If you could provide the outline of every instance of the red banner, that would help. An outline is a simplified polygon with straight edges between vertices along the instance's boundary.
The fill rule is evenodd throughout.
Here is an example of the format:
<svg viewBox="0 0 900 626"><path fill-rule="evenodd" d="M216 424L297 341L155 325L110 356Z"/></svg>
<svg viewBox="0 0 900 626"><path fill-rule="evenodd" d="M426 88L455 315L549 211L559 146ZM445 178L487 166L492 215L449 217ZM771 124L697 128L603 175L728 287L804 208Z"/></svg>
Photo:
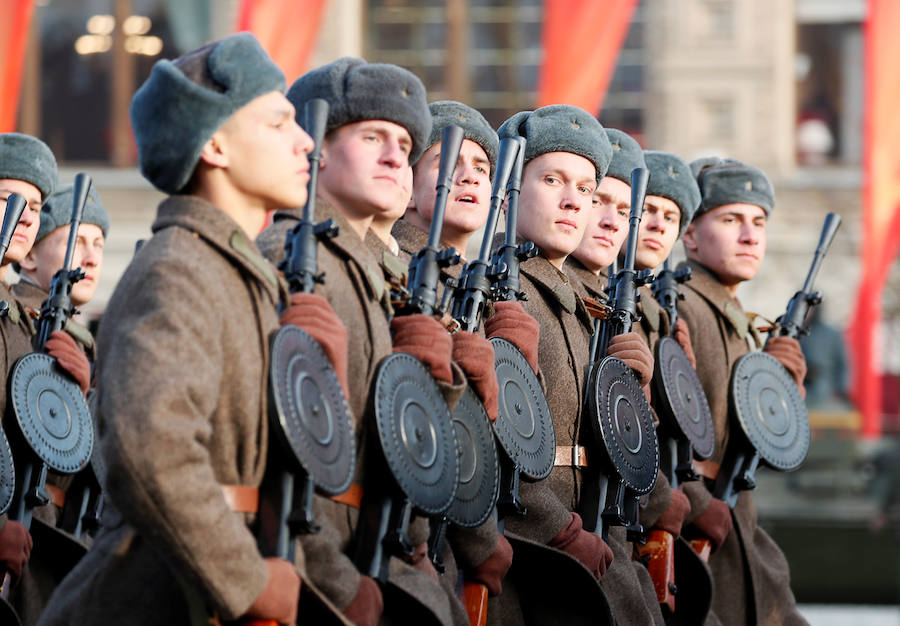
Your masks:
<svg viewBox="0 0 900 626"><path fill-rule="evenodd" d="M327 0L242 0L237 28L238 31L249 31L254 33L273 60L285 73L288 87L308 69L309 57L317 39L322 18Z"/></svg>
<svg viewBox="0 0 900 626"><path fill-rule="evenodd" d="M544 0L544 9L542 37L543 57L538 80L538 106L553 104L572 104L595 114L600 111L606 91L615 69L617 56L627 33L638 0L618 0L603 2L592 0Z"/></svg>
<svg viewBox="0 0 900 626"><path fill-rule="evenodd" d="M881 373L878 369L878 330L881 320L881 296L887 275L900 247L900 117L897 113L897 104L900 100L900 18L900 4L894 0L869 0L867 21L865 25L866 43L866 107L863 199L862 274L854 316L848 332L854 367L853 388L854 398L863 418L863 436L874 437L881 433L882 401Z"/></svg>
<svg viewBox="0 0 900 626"><path fill-rule="evenodd" d="M0 86L0 132L10 132L16 129L19 96L24 59L30 23L34 7L34 0L6 0L0 3Z"/></svg>

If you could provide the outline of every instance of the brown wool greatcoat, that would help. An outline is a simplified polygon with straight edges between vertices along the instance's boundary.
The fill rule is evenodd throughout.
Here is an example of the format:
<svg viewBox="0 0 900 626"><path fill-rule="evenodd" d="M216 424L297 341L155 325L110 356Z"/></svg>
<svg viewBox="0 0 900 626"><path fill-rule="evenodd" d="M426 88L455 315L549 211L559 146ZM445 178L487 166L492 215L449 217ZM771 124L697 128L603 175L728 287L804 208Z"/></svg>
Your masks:
<svg viewBox="0 0 900 626"><path fill-rule="evenodd" d="M253 517L229 509L221 485L260 486L268 448L267 373L270 334L279 327L276 307L282 294L274 269L263 259L239 226L218 208L191 196L173 196L160 204L151 239L137 253L116 288L100 326L96 408L100 451L107 469L105 487L109 505L91 551L56 590L41 624L134 624L189 623L189 606L208 609L227 621L243 614L267 584L267 568L248 525ZM302 554L298 554L299 571L303 574Z"/></svg>
<svg viewBox="0 0 900 626"><path fill-rule="evenodd" d="M710 558L714 587L710 619L729 624L807 624L797 610L795 600L790 588L789 569L784 555L768 534L758 526L756 512L751 493L745 491L740 494L737 505L732 511L734 528L720 548ZM708 398L714 421L716 446L712 461L721 464L733 428L739 428L729 417L729 387L731 371L736 360L760 344L759 337L739 301L730 294L711 271L694 261L687 261L694 275L682 291L686 297L678 306L679 314L687 322L697 360L697 371ZM693 518L706 510L712 497L703 482L685 484L685 492L691 501Z"/></svg>
<svg viewBox="0 0 900 626"><path fill-rule="evenodd" d="M372 251L357 235L340 213L319 197L317 201L317 220L333 219L339 228L338 236L318 245L319 271L325 273L325 284L316 286L316 292L327 299L348 330L348 362L349 404L357 429L357 458L355 482L363 485L367 479L366 442L369 438L377 446L377 433L369 434L371 394L377 367L381 360L393 352L388 317L390 311L389 290L379 263ZM316 495L315 513L322 530L318 533L301 537L309 576L335 605L344 610L351 603L359 587L360 574L348 555L357 524L359 510L344 504ZM455 624L454 617L465 613L439 584L396 558L391 558L389 584L386 590L383 623L402 623L411 618L421 623ZM264 255L276 265L284 259L284 245L287 233L300 219L302 211L279 211L273 223L258 236L257 244ZM428 539L428 527L426 519L418 518L410 525L410 537L415 545Z"/></svg>

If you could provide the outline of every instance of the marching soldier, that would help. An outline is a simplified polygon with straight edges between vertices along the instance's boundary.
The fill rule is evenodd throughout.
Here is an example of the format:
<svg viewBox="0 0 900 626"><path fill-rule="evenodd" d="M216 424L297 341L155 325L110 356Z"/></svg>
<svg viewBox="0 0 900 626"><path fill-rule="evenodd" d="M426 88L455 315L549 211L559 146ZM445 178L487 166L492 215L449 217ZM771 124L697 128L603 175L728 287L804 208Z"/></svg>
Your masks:
<svg viewBox="0 0 900 626"><path fill-rule="evenodd" d="M463 258L471 236L485 225L490 205L491 185L500 144L496 133L478 111L456 101L437 101L429 105L433 124L424 153L414 165L413 195L403 219L394 224L393 232L406 261L427 244L435 200L443 129L452 124L463 128L464 136L453 177L441 233L441 247L454 247ZM444 558L446 570L444 579L456 586L455 575L457 566L465 573L467 580L474 580L487 586L491 595L498 595L502 588L502 580L512 561L512 548L504 537L498 533L495 521L491 519L474 530L451 526L448 531L448 540L451 550ZM485 403L485 408L491 421L497 418L497 386L492 345L483 340L483 326L476 337L466 331L453 334L453 357L466 374L475 391ZM456 265L442 268L441 283L449 278L458 279L465 260Z"/></svg>
<svg viewBox="0 0 900 626"><path fill-rule="evenodd" d="M7 198L12 193L18 193L28 201L0 268L0 276L5 276L8 266L22 262L31 251L40 227L41 204L49 199L57 182L57 167L55 159L47 146L36 138L16 133L0 134L0 189ZM45 542L38 542L32 552L32 539L19 521L0 521L0 551L11 556L1 558L13 574L14 584L10 600L24 624L35 624L58 579L53 572L53 564L60 560L53 544L56 535L44 533ZM32 339L35 329L28 307L14 295L5 282L0 282L0 298L8 303L9 310L0 323L4 347L4 382L0 396L0 405L7 433L14 426L6 421L12 417L5 413L9 405L7 383L11 369L18 359L33 351ZM55 331L46 345L48 352L79 384L83 392L87 392L90 376L90 365L70 334ZM65 481L57 474L50 472L47 489L51 502L33 509L35 523L55 527L63 503L64 493L60 487ZM33 453L16 445L22 440L14 438L13 456L20 459ZM30 555L31 561L23 568Z"/></svg>
<svg viewBox="0 0 900 626"><path fill-rule="evenodd" d="M576 107L556 105L516 114L500 127L499 137L521 135L527 140L519 210L518 236L538 244L540 255L520 264L522 290L526 293L525 311L539 323L539 341L536 358L545 383L557 440L557 464L547 481L521 485L521 496L529 511L523 518L507 517L506 530L562 550L582 563L598 579L616 620L653 623L660 609L648 603L631 561L632 547L625 541L623 528L611 529L609 546L597 534L584 530L577 511L583 482L581 472L585 465L582 445L583 399L592 323L580 296L580 286L572 282L562 268L568 256L579 246L591 216L593 193L608 169L613 153L604 130L593 116ZM648 383L653 364L651 355L635 334L623 335L611 344L610 353L624 357L627 364L638 371L642 385ZM500 598L504 617L516 615L504 593ZM500 313L486 322L486 333L491 336ZM536 333L523 323L514 334Z"/></svg>
<svg viewBox="0 0 900 626"><path fill-rule="evenodd" d="M684 488L692 504L684 534L699 534L712 540L714 550L709 561L714 583L711 619L731 624L805 624L796 607L789 583L789 570L784 555L766 532L758 527L751 492L741 491L734 511L708 491L724 457L733 424L729 422L729 383L732 367L739 357L761 347L761 339L753 323L753 315L746 312L736 296L738 285L755 277L765 256L767 220L774 207L774 190L763 171L735 160L714 158L695 160L691 165L701 192L701 204L682 238L693 275L684 290L685 300L679 304L679 314L687 323L696 357L697 371L709 401L715 428L716 451L710 460L694 463L707 482L685 483ZM771 339L763 349L785 365L801 389L806 367L798 342L792 338Z"/></svg>
<svg viewBox="0 0 900 626"><path fill-rule="evenodd" d="M69 222L72 210L74 187L70 184L59 187L41 208L40 225L34 246L17 267L21 280L11 287L14 294L34 315L40 312L41 306L48 296L52 277L63 265L69 233ZM72 264L72 268L81 268L86 276L73 285L72 302L75 307L82 307L90 301L95 292L101 277L104 246L110 227L109 217L96 190L91 187L84 209L82 221L78 232ZM87 328L70 319L66 329L82 347L91 361L95 360L94 341Z"/></svg>
<svg viewBox="0 0 900 626"><path fill-rule="evenodd" d="M407 563L392 557L387 584L383 591L373 579L359 572L349 556L366 482L376 478L365 470L378 436L369 430L374 375L379 362L394 351L411 353L423 362L448 396L463 392L464 374L452 361L452 339L443 326L434 319L423 315L400 316L389 323L390 293L377 257L365 243L373 219L408 203L409 191L403 188L411 165L423 151L432 125L423 85L415 75L395 65L367 63L361 59L343 58L300 76L287 94L299 113L311 98L324 98L331 107L321 156L316 219L332 218L340 229L337 236L322 243L318 250L319 269L324 271L325 284L315 290L333 306L349 331L348 399L357 434L357 474L348 493L330 498L315 496L315 514L323 530L300 537L311 578L352 623L369 625L381 622L458 624L466 622L465 611L457 599L443 589L427 555L428 523L423 517L413 520L408 531L417 552ZM273 224L256 239L261 250L275 264L284 258L285 235L301 217L299 210L276 213ZM304 328L318 317L314 309L290 320Z"/></svg>
<svg viewBox="0 0 900 626"><path fill-rule="evenodd" d="M296 621L303 565L261 555L249 526L253 519L268 452L267 364L269 335L279 327L277 306L285 295L274 270L251 243L271 209L305 203L311 141L294 120L294 109L284 96L284 77L251 34L241 33L196 49L173 61L159 61L132 100L131 113L142 173L154 186L172 196L160 203L151 238L141 247L116 288L99 329L96 410L100 450L106 467L104 520L92 549L57 589L42 619L43 624L111 624L206 623L211 619L260 618L291 625ZM332 345L339 342L342 328L332 313Z"/></svg>

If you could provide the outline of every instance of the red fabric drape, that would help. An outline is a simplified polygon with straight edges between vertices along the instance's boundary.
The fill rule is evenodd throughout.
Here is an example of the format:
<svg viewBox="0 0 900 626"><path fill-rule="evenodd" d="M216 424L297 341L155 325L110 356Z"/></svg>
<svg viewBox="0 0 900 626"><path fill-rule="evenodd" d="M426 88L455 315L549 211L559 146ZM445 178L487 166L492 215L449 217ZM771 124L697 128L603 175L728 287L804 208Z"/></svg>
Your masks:
<svg viewBox="0 0 900 626"><path fill-rule="evenodd" d="M308 69L309 58L318 36L319 29L327 0L242 0L238 21L237 30L253 32L274 61L285 74L288 86Z"/></svg>
<svg viewBox="0 0 900 626"><path fill-rule="evenodd" d="M609 83L614 71L617 57L627 33L637 0L616 0L604 2L593 0L544 0L544 11L542 33L543 58L538 79L538 106L553 104L572 104L595 114L599 112Z"/></svg>
<svg viewBox="0 0 900 626"><path fill-rule="evenodd" d="M0 5L0 86L0 132L9 132L16 130L19 95L29 26L34 7L34 0L4 0Z"/></svg>
<svg viewBox="0 0 900 626"><path fill-rule="evenodd" d="M854 397L863 418L863 435L871 437L881 433L882 402L881 373L877 371L878 339L876 331L881 320L881 294L888 272L900 246L900 118L897 114L897 104L900 100L900 6L896 0L869 0L866 34L866 102L863 209L862 274L854 316L848 332L854 367L853 388Z"/></svg>

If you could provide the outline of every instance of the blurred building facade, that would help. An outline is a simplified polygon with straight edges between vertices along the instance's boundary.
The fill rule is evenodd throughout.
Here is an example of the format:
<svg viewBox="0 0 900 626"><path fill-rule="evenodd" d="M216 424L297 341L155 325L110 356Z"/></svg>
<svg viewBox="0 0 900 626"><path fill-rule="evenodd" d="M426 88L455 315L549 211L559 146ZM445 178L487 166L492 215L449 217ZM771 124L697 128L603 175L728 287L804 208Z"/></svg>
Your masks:
<svg viewBox="0 0 900 626"><path fill-rule="evenodd" d="M741 289L741 295L753 309L771 319L778 315L802 280L825 212L837 211L845 220L818 282L826 298L825 320L842 329L852 308L859 268L863 81L862 22L865 17L865 0L640 0L599 117L604 124L633 134L647 148L670 150L690 159L707 154L729 155L763 167L774 180L778 197L769 232L769 252L759 278ZM146 236L158 195L135 172L136 156L127 116L129 98L159 58L171 57L231 31L239 13L239 0L38 0L20 113L21 130L44 137L60 158L66 178L79 168L94 172L114 217L106 270L93 311L99 311L130 256L137 232ZM541 61L542 0L331 0L326 8L319 39L310 63L315 66L347 54L403 65L423 78L431 99L454 98L473 104L496 126L513 112L533 107ZM888 287L885 345L900 343L900 307L892 304ZM887 349L885 369L900 371ZM148 37L159 44L147 47Z"/></svg>

